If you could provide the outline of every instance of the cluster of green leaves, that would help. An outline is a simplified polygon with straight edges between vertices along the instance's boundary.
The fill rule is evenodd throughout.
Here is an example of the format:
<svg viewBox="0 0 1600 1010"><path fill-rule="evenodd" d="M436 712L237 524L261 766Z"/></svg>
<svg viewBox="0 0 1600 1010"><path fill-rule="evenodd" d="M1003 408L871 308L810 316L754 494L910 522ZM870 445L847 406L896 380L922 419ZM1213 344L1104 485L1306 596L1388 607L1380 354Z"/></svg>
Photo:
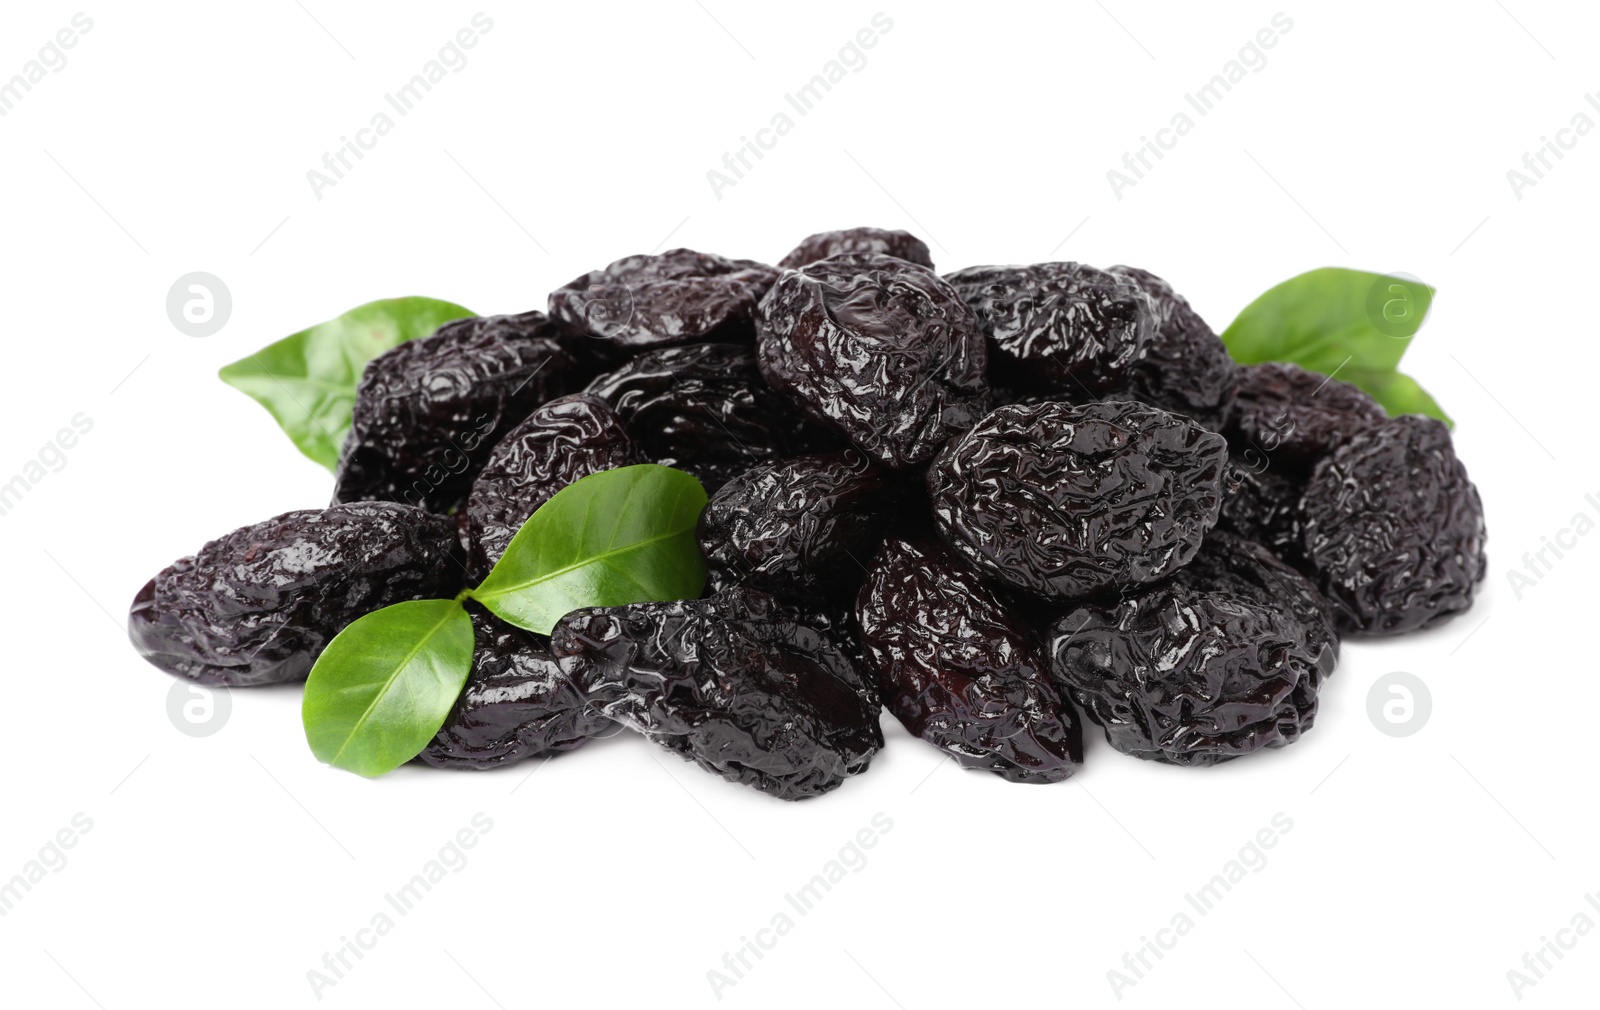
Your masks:
<svg viewBox="0 0 1600 1010"><path fill-rule="evenodd" d="M558 492L526 521L483 582L454 600L413 601L389 606L356 620L333 639L316 661L306 685L302 713L308 743L319 760L369 777L385 774L419 754L443 725L465 684L473 660L474 632L463 601L473 599L509 624L548 635L562 616L578 608L697 597L703 589L707 570L695 540L695 526L708 497L694 476L662 465L644 464L609 470L580 479Z"/></svg>
<svg viewBox="0 0 1600 1010"><path fill-rule="evenodd" d="M1322 268L1298 275L1271 288L1248 305L1221 335L1232 356L1241 363L1290 362L1360 387L1381 404L1391 416L1419 412L1452 423L1437 402L1413 379L1397 370L1401 359L1429 311L1435 289L1414 279L1339 268Z"/></svg>

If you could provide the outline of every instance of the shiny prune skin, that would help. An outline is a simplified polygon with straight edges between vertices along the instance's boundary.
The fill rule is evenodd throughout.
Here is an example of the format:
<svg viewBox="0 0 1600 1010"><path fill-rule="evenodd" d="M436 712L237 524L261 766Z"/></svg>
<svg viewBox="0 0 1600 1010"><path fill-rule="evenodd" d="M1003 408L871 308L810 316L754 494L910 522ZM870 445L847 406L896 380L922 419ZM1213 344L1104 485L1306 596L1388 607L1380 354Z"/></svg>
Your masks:
<svg viewBox="0 0 1600 1010"><path fill-rule="evenodd" d="M913 735L943 749L965 768L989 771L1011 782L1055 783L1069 777L1082 763L1082 728L1052 682L1039 637L985 582L938 541L888 540L875 558L855 603L861 641L886 707Z"/></svg>
<svg viewBox="0 0 1600 1010"><path fill-rule="evenodd" d="M814 450L830 439L807 423L798 410L763 381L750 347L709 343L662 349L640 354L617 369L594 380L585 392L607 403L623 421L645 460L684 469L698 477L710 493L749 467Z"/></svg>
<svg viewBox="0 0 1600 1010"><path fill-rule="evenodd" d="M161 571L138 592L129 614L129 635L137 651L158 669L205 684L245 687L305 679L325 645L350 622L382 607L405 601L452 597L463 585L463 561L452 520L398 503L362 502L316 510L293 511L229 533Z"/></svg>
<svg viewBox="0 0 1600 1010"><path fill-rule="evenodd" d="M925 267L883 254L850 254L832 257L783 274L761 304L758 316L758 358L762 375L816 421L843 434L872 459L893 470L909 469L930 459L949 438L971 427L989 406L985 377L986 352L975 316L950 286Z"/></svg>
<svg viewBox="0 0 1600 1010"><path fill-rule="evenodd" d="M1075 262L1051 262L1024 266L983 266L959 270L944 277L975 312L988 341L990 383L1040 392L1059 393L1066 399L1082 400L1125 385L1132 366L1143 356L1152 332L1152 307L1139 286L1108 272Z"/></svg>
<svg viewBox="0 0 1600 1010"><path fill-rule="evenodd" d="M514 315L475 317L447 323L431 336L402 344L368 363L358 386L352 429L343 446L337 469L333 503L374 500L403 502L443 514L457 509L464 501L479 470L498 441L536 406L582 379L581 367L564 336L538 311Z"/></svg>
<svg viewBox="0 0 1600 1010"><path fill-rule="evenodd" d="M1309 476L1309 469L1278 462L1260 453L1248 451L1232 455L1223 475L1223 498L1217 527L1266 546L1281 560L1302 571L1300 500Z"/></svg>
<svg viewBox="0 0 1600 1010"><path fill-rule="evenodd" d="M1212 431L1222 431L1231 414L1237 381L1237 366L1222 341L1196 311L1164 279L1137 267L1113 266L1108 272L1137 284L1150 300L1153 316L1153 332L1140 360L1132 366L1123 398L1141 401L1177 413L1188 415Z"/></svg>
<svg viewBox="0 0 1600 1010"><path fill-rule="evenodd" d="M1355 435L1316 464L1301 499L1304 556L1313 580L1332 603L1340 630L1353 634L1393 635L1433 626L1469 608L1486 571L1486 530L1481 498L1454 451L1448 428L1435 418L1406 414Z"/></svg>
<svg viewBox="0 0 1600 1010"><path fill-rule="evenodd" d="M614 724L586 701L551 654L547 638L517 628L475 608L470 612L475 635L472 665L463 691L434 739L419 754L417 760L433 767L482 770L498 767L532 757L574 749L594 737L603 735Z"/></svg>
<svg viewBox="0 0 1600 1010"><path fill-rule="evenodd" d="M779 262L779 266L786 269L795 269L836 255L870 253L889 255L930 269L934 267L928 246L921 240L908 232L868 227L860 227L819 233L809 236Z"/></svg>
<svg viewBox="0 0 1600 1010"><path fill-rule="evenodd" d="M622 419L603 401L589 394L574 394L541 404L497 444L475 481L465 508L469 567L474 579L483 579L533 512L568 484L595 473L642 461Z"/></svg>
<svg viewBox="0 0 1600 1010"><path fill-rule="evenodd" d="M1099 402L1082 405L1048 402L997 408L966 435L952 441L929 468L927 482L939 535L966 561L991 578L1045 598L1070 599L1157 579L1188 563L1217 519L1227 450L1225 439L1185 417L1134 402Z"/></svg>
<svg viewBox="0 0 1600 1010"><path fill-rule="evenodd" d="M1385 409L1360 388L1289 363L1272 362L1241 367L1233 413L1226 432L1236 453L1259 452L1278 462L1309 466L1350 437L1387 421Z"/></svg>
<svg viewBox="0 0 1600 1010"><path fill-rule="evenodd" d="M778 277L777 268L754 261L733 259L682 248L661 253L629 256L579 277L549 294L549 316L572 330L623 350L638 351L696 342L749 343L754 337L752 318L756 305Z"/></svg>
<svg viewBox="0 0 1600 1010"><path fill-rule="evenodd" d="M1113 749L1141 758L1185 766L1206 766L1295 741L1314 724L1319 687L1336 666L1339 644L1328 607L1310 583L1260 545L1217 530L1193 560L1166 580L1129 590L1121 599L1086 602L1064 614L1051 627L1051 672L1064 693L1101 727Z"/></svg>
<svg viewBox="0 0 1600 1010"><path fill-rule="evenodd" d="M698 525L698 540L716 585L742 584L782 594L825 594L861 580L868 560L881 541L896 495L887 474L854 449L843 452L800 457L755 467L727 482L711 497Z"/></svg>
<svg viewBox="0 0 1600 1010"><path fill-rule="evenodd" d="M756 589L732 589L706 599L579 610L565 616L552 633L552 650L574 682L602 712L706 770L786 800L804 799L833 790L848 776L864 771L883 741L870 688L843 646L829 633L807 624L799 611Z"/></svg>

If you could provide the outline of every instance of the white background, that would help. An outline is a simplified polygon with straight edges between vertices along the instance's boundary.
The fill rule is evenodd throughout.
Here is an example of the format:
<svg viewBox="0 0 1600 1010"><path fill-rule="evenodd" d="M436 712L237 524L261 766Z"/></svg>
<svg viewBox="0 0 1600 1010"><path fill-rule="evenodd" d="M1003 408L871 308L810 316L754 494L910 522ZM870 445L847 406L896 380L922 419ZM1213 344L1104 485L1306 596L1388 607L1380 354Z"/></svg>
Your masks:
<svg viewBox="0 0 1600 1010"><path fill-rule="evenodd" d="M269 0L255 4L125 3L85 9L94 26L0 122L6 383L0 407L0 481L18 472L80 411L94 427L0 523L6 644L0 879L20 871L80 811L93 822L59 867L0 919L0 1000L8 1006L298 1006L318 1003L307 976L480 811L494 822L469 857L320 999L325 1006L717 1005L707 972L785 909L796 924L719 1002L751 1007L1119 1004L1108 976L1280 812L1293 821L1268 858L1120 997L1125 1006L1508 1006L1518 1001L1505 973L1584 910L1600 924L1592 733L1600 696L1591 646L1600 537L1584 537L1518 600L1507 574L1600 500L1593 436L1597 134L1589 134L1518 200L1505 173L1589 105L1600 15L1565 2L1136 4L1129 1L882 7L893 28L745 178L716 198L705 176L881 10L854 2L743 5L726 0L486 6L493 30L345 179L316 199L305 175L473 18L476 4ZM940 267L1062 258L1143 265L1169 278L1219 330L1259 291L1322 264L1409 272L1439 287L1437 303L1406 364L1457 419L1456 440L1488 509L1491 571L1474 610L1446 627L1399 641L1349 644L1314 730L1295 747L1203 772L1122 758L1093 730L1084 771L1069 784L1028 788L957 770L897 728L870 772L819 801L787 805L709 776L634 738L611 739L550 763L478 775L406 769L374 783L317 765L303 743L295 688L235 692L223 731L199 740L176 731L165 710L171 681L132 653L122 627L128 601L153 572L225 530L327 500L331 478L298 454L259 407L215 378L218 366L373 297L429 293L493 314L542 307L548 289L618 256L676 245L774 261L808 232L860 224L907 228L926 238ZM1294 26L1239 85L1120 200L1105 175L1282 10ZM177 333L163 307L168 286L193 269L216 273L233 292L231 321L206 340ZM1565 934L1575 946L1521 997L1529 1006L1587 1006L1600 982L1600 936ZM1432 718L1412 737L1387 737L1367 718L1368 689L1397 669L1429 686ZM0 13L0 80L20 70L79 8L42 1ZM893 822L868 859L802 918L783 902L881 812Z"/></svg>

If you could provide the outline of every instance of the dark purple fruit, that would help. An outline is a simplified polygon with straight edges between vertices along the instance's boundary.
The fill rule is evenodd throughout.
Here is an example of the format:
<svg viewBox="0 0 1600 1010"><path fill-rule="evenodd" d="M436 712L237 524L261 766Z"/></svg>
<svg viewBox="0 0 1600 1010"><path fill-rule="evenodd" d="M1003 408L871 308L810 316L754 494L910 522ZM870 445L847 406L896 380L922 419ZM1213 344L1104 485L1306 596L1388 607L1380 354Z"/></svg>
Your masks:
<svg viewBox="0 0 1600 1010"><path fill-rule="evenodd" d="M164 671L202 683L242 687L305 679L326 643L353 620L396 602L454 596L463 585L464 567L452 520L397 503L363 502L315 510L294 511L225 535L158 573L136 596L129 615L129 636L140 655Z"/></svg>

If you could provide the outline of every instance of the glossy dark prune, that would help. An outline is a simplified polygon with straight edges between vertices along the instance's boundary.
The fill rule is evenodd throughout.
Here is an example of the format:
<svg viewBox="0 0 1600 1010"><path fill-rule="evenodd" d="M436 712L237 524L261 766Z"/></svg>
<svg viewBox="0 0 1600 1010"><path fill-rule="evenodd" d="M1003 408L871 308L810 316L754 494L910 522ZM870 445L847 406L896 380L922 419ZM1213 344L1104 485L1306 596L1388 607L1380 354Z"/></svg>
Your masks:
<svg viewBox="0 0 1600 1010"><path fill-rule="evenodd" d="M1145 270L1126 266L1113 266L1108 272L1137 284L1149 298L1153 309L1153 331L1142 358L1132 366L1125 397L1189 416L1213 431L1221 431L1231 413L1237 380L1237 367L1223 342L1181 295L1161 278Z"/></svg>
<svg viewBox="0 0 1600 1010"><path fill-rule="evenodd" d="M549 316L573 330L622 349L637 351L695 342L749 343L754 335L752 319L758 302L777 278L777 268L753 261L732 259L681 248L658 254L629 256L580 277L549 294Z"/></svg>
<svg viewBox="0 0 1600 1010"><path fill-rule="evenodd" d="M1338 661L1338 640L1327 605L1307 580L1275 558L1265 547L1222 532L1212 532L1198 556L1168 579L1135 589L1118 601L1085 603L1061 616L1052 626L1052 672L1058 684L1103 729L1112 748L1134 756L1179 765L1204 766L1293 742L1314 723L1319 689Z"/></svg>
<svg viewBox="0 0 1600 1010"><path fill-rule="evenodd" d="M946 275L946 279L973 309L989 342L989 370L991 382L1035 391L1059 393L1065 398L1080 401L1126 384L1130 368L1143 356L1152 331L1152 307L1140 287L1126 279L1076 262L1051 262L1024 266L989 266L968 268Z"/></svg>
<svg viewBox="0 0 1600 1010"><path fill-rule="evenodd" d="M463 504L475 477L497 442L535 407L581 379L579 361L543 314L535 311L512 316L475 317L447 323L429 337L402 344L368 363L358 387L351 432L344 443L337 469L334 503L375 500L403 502L443 514Z"/></svg>
<svg viewBox="0 0 1600 1010"><path fill-rule="evenodd" d="M1433 626L1469 608L1487 569L1484 514L1479 494L1455 454L1448 427L1422 415L1404 415L1354 435L1317 464L1301 498L1304 555L1314 581L1332 603L1342 632L1387 636Z"/></svg>
<svg viewBox="0 0 1600 1010"><path fill-rule="evenodd" d="M1281 560L1298 569L1302 569L1300 499L1310 472L1304 468L1278 463L1259 453L1248 451L1231 457L1223 477L1223 498L1217 527L1266 546Z"/></svg>
<svg viewBox="0 0 1600 1010"><path fill-rule="evenodd" d="M533 757L572 749L605 732L614 724L586 701L551 654L548 639L514 627L485 612L473 609L474 649L472 664L464 689L435 738L417 755L420 762L439 768L489 769Z"/></svg>
<svg viewBox="0 0 1600 1010"><path fill-rule="evenodd" d="M736 588L706 599L579 610L567 615L552 633L553 654L600 711L713 773L784 799L803 799L833 790L848 776L864 771L883 741L869 687L843 647L830 634L804 623L798 611L759 591Z"/></svg>
<svg viewBox="0 0 1600 1010"><path fill-rule="evenodd" d="M1275 461L1310 465L1353 435L1387 421L1385 409L1360 388L1292 364L1272 362L1241 367L1232 417L1226 432L1236 453L1253 451L1265 454Z"/></svg>
<svg viewBox="0 0 1600 1010"><path fill-rule="evenodd" d="M497 562L516 533L537 508L570 483L593 473L642 462L622 420L603 400L588 394L576 394L549 401L536 409L497 444L474 483L466 508L469 565L474 578L481 580Z"/></svg>
<svg viewBox="0 0 1600 1010"><path fill-rule="evenodd" d="M800 412L764 382L749 347L710 343L661 349L639 355L617 369L594 380L585 392L607 403L623 421L646 461L682 468L700 478L709 493L752 466L813 450L827 437L807 424Z"/></svg>
<svg viewBox="0 0 1600 1010"><path fill-rule="evenodd" d="M928 471L927 483L940 536L977 569L1010 585L1046 598L1069 599L1157 579L1187 563L1218 518L1226 440L1183 416L1133 402L1099 402L1082 405L1048 402L999 408L945 448Z"/></svg>
<svg viewBox="0 0 1600 1010"><path fill-rule="evenodd" d="M859 583L868 559L881 541L893 495L886 473L853 449L841 453L807 456L755 467L725 484L711 498L700 520L698 535L701 550L719 585L743 584L780 593L824 593L846 583Z"/></svg>
<svg viewBox="0 0 1600 1010"><path fill-rule="evenodd" d="M762 375L820 423L842 433L876 462L892 469L905 469L929 460L946 440L971 426L987 410L989 399L984 377L986 354L975 316L949 285L924 267L881 253L835 256L783 274L761 304L758 316L758 357Z"/></svg>
<svg viewBox="0 0 1600 1010"><path fill-rule="evenodd" d="M463 563L452 520L397 503L363 502L316 510L293 511L230 533L166 568L139 591L129 613L129 635L137 651L157 668L201 683L243 687L304 679L325 645L349 623L377 609L402 601L453 597L463 585Z"/></svg>
<svg viewBox="0 0 1600 1010"><path fill-rule="evenodd" d="M1082 728L1053 685L1039 639L981 578L936 541L918 543L891 538L875 558L855 604L862 644L887 709L914 735L950 753L963 767L988 771L1014 782L1057 782L1069 777L1082 763Z"/></svg>
<svg viewBox="0 0 1600 1010"><path fill-rule="evenodd" d="M930 269L934 266L928 246L924 242L908 232L867 227L817 233L809 236L779 262L780 268L795 269L820 260L843 254L874 253L889 255Z"/></svg>

